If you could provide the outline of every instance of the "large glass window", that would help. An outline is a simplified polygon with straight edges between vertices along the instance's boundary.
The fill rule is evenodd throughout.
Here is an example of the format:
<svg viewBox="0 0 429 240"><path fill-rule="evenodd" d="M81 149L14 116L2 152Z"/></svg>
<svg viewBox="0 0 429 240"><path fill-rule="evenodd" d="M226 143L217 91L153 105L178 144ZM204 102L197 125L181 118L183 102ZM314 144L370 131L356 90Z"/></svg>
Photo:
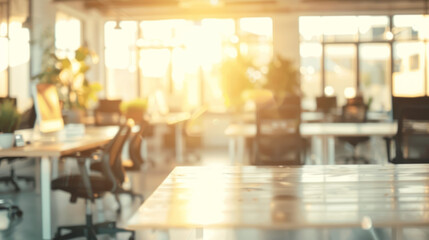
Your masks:
<svg viewBox="0 0 429 240"><path fill-rule="evenodd" d="M300 43L302 89L304 93L304 108L315 109L315 97L323 95L335 95L339 106L345 104L347 97L352 97L357 93L362 94L367 103L371 102L370 110L383 111L390 110L390 81L391 71L390 67L392 51L391 47L390 16L311 16L299 18L301 45Z"/></svg>
<svg viewBox="0 0 429 240"><path fill-rule="evenodd" d="M382 111L391 108L390 103L390 93L389 89L390 77L389 73L390 71L390 46L386 43L368 43L364 44L361 44L359 48L359 61L360 59L359 68L360 74L359 76L360 88L364 95L369 99L371 99L371 109L377 111Z"/></svg>
<svg viewBox="0 0 429 240"><path fill-rule="evenodd" d="M325 46L325 80L326 78L325 88L333 89L333 94L337 96L337 103L341 105L345 104L347 95L350 89L355 89L356 83L356 46L349 44L335 44Z"/></svg>
<svg viewBox="0 0 429 240"><path fill-rule="evenodd" d="M212 107L223 106L224 101L219 83L219 65L225 56L236 57L240 53L254 60L254 64L261 67L266 66L272 58L272 18L213 19L215 18L195 20L174 19L164 20L149 20L136 23L136 29L131 29L126 33L122 33L122 37L128 40L118 41L106 42L106 61L109 97L116 96L123 98L136 97L120 90L125 80L124 76L128 74L128 79L132 79L137 91L137 96L148 97L156 92L162 92L168 99L170 107L184 110L189 109L204 103ZM115 26L114 22L107 22L105 26L105 39L112 37ZM109 48L121 49L122 58L113 58L119 54L108 54ZM127 61L136 56L137 68L137 73L132 75L133 68L129 68L135 63ZM113 69L117 72L122 69L121 79L118 74L112 74ZM125 56L123 52L129 52L131 57ZM136 53L130 52L130 49L136 49Z"/></svg>
<svg viewBox="0 0 429 240"><path fill-rule="evenodd" d="M28 15L28 1L17 0L15 1L7 1L0 2L0 96L4 97L5 96L13 97L18 99L18 110L22 111L30 105L29 85L30 77L29 69L30 51L30 43L29 45L30 36L29 31L23 23L25 22Z"/></svg>
<svg viewBox="0 0 429 240"><path fill-rule="evenodd" d="M67 57L74 54L74 51L81 46L81 21L78 19L66 14L61 12L57 12L56 16L55 29L55 52L58 57L62 58Z"/></svg>
<svg viewBox="0 0 429 240"><path fill-rule="evenodd" d="M136 56L135 41L137 37L137 23L133 21L124 21L120 22L110 21L104 25L105 37L105 45L106 85L105 87L106 91L106 97L112 99L119 98L125 100L130 100L136 97L138 93L137 75L136 70L137 61ZM152 59L153 62L156 62L156 59Z"/></svg>

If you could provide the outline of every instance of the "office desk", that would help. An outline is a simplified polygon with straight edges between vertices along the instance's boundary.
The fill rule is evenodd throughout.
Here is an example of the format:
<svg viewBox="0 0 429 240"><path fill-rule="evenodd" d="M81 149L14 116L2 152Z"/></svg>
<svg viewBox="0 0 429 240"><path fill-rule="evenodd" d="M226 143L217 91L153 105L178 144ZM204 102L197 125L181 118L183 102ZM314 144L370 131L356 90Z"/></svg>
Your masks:
<svg viewBox="0 0 429 240"><path fill-rule="evenodd" d="M309 228L360 228L364 217L369 217L374 227L399 228L408 227L429 226L429 214L427 189L429 188L429 165L308 165L299 167L271 167L241 166L209 167L176 167L164 181L127 222L127 227L135 230L149 228L157 229L190 228L200 229L197 233L201 237L203 228L246 228L287 230Z"/></svg>
<svg viewBox="0 0 429 240"><path fill-rule="evenodd" d="M176 113L170 113L163 115L154 115L148 118L149 123L153 125L164 124L170 125L174 125L175 127L175 144L176 162L178 163L182 163L184 162L183 158L184 154L183 155L184 149L184 142L182 134L183 134L183 126L185 122L186 121L190 119L190 113L186 112L178 112ZM143 153L143 157L147 157L147 153Z"/></svg>
<svg viewBox="0 0 429 240"><path fill-rule="evenodd" d="M42 208L42 227L43 239L52 239L51 218L51 166L52 162L63 156L77 152L87 150L101 146L109 142L113 138L119 128L115 126L116 127L86 127L84 136L73 139L72 138L61 141L44 141L43 136L38 142L37 140L28 145L21 147L0 150L0 156L5 157L13 157L17 156L41 158L40 171L41 202ZM31 138L32 130L22 130L16 132L18 133Z"/></svg>
<svg viewBox="0 0 429 240"><path fill-rule="evenodd" d="M310 137L312 142L312 150L320 159L319 164L335 164L335 137L346 136L392 136L396 134L397 128L397 122L367 122L365 123L301 123L300 128L301 137ZM244 159L245 138L256 137L256 124L247 124L231 124L225 129L225 133L229 138L229 152L231 163L235 163L235 159Z"/></svg>

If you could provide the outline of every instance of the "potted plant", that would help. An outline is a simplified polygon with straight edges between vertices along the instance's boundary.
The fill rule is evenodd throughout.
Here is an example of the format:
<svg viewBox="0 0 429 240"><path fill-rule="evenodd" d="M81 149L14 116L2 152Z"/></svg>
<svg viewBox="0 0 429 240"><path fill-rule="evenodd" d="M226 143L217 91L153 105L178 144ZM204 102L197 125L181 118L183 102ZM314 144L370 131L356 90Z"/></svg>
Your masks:
<svg viewBox="0 0 429 240"><path fill-rule="evenodd" d="M89 82L85 75L90 68L91 64L96 63L97 57L95 53L83 45L76 50L72 56L64 57L60 58L54 53L47 51L48 56L44 62L44 64L42 72L32 78L37 79L42 83L48 83L55 84L57 87L60 100L63 106L63 115L65 115L66 122L81 122L81 119L85 113L85 110L89 108L91 103L97 101L97 94L102 88L99 83L93 83Z"/></svg>
<svg viewBox="0 0 429 240"><path fill-rule="evenodd" d="M292 61L281 57L282 56L277 56L273 58L268 67L268 72L266 76L266 82L263 88L270 90L273 94L276 99L281 102L285 97L301 97L301 91L299 74L298 70L294 65Z"/></svg>
<svg viewBox="0 0 429 240"><path fill-rule="evenodd" d="M13 102L14 101L9 101L7 100L2 103L0 103L0 148L4 149L12 147L14 142L14 132L18 126L20 121L21 116L20 115L17 110Z"/></svg>
<svg viewBox="0 0 429 240"><path fill-rule="evenodd" d="M245 91L249 89L255 88L250 79L248 72L252 65L250 61L240 56L234 58L228 58L222 61L220 68L221 76L220 80L220 84L223 94L226 106L234 111L238 111L242 108L244 101L242 96Z"/></svg>
<svg viewBox="0 0 429 240"><path fill-rule="evenodd" d="M129 101L125 101L121 103L120 108L121 112L125 115L127 119L132 119L137 123L142 121L148 105L148 100L145 98L136 98L136 99Z"/></svg>

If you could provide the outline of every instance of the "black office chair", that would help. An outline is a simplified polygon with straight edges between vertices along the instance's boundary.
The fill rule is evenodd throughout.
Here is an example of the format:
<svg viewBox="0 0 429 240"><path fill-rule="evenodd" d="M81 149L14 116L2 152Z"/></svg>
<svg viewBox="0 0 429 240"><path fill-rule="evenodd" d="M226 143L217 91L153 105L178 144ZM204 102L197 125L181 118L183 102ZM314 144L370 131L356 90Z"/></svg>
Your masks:
<svg viewBox="0 0 429 240"><path fill-rule="evenodd" d="M119 125L121 124L123 120L123 116L120 110L120 105L122 101L123 100L114 100L100 99L98 103L98 107L94 110L94 122L96 126L100 126Z"/></svg>
<svg viewBox="0 0 429 240"><path fill-rule="evenodd" d="M78 153L68 157L75 157L78 163L80 174L74 175L63 176L52 181L52 189L65 191L71 194L70 202L76 202L78 198L82 198L86 200L86 224L75 226L62 226L58 228L54 239L69 239L79 237L85 237L89 240L93 240L97 239L96 235L101 234L105 234L114 235L121 232L127 232L131 233L130 240L134 239L135 235L134 231L117 228L115 222L108 222L93 224L91 208L90 204L108 192L115 194L122 191L120 187L125 178L125 174L119 156L123 146L131 131L131 126L127 124L120 127L116 135L103 150L100 154L92 155L92 151ZM102 170L101 175L90 175L85 165L85 160L87 159L88 153L93 156L93 159L98 159L101 163ZM69 232L63 235L62 232L67 229Z"/></svg>
<svg viewBox="0 0 429 240"><path fill-rule="evenodd" d="M429 106L404 106L397 110L398 122L398 129L396 135L392 138L386 138L386 144L388 161L394 164L412 164L429 163ZM394 140L395 150L395 156L391 158L391 140Z"/></svg>
<svg viewBox="0 0 429 240"><path fill-rule="evenodd" d="M359 98L348 100L348 104L344 105L342 109L341 122L356 123L361 123L366 122L367 106ZM357 146L362 143L368 142L370 138L366 136L359 137L353 136L349 136L345 137L338 137L339 140L348 144L352 146L353 154L350 156L343 157L345 164L357 164L361 163L368 164L369 160L362 156L357 156Z"/></svg>
<svg viewBox="0 0 429 240"><path fill-rule="evenodd" d="M316 104L317 110L327 114L331 113L331 111L336 109L337 107L337 100L336 96L321 96L316 98Z"/></svg>
<svg viewBox="0 0 429 240"><path fill-rule="evenodd" d="M123 160L122 161L125 171L138 171L140 170L142 165L146 162L145 159L143 159L141 151L141 147L143 139L145 135L148 130L149 124L148 122L143 120L139 125L140 127L139 131L132 136L130 140L128 149L129 159Z"/></svg>
<svg viewBox="0 0 429 240"><path fill-rule="evenodd" d="M29 160L25 157L0 157L0 165L5 160L10 166L10 173L8 176L4 176L0 177L0 182L5 183L8 185L11 184L14 188L15 191L20 191L20 188L17 181L23 180L27 183L32 183L34 187L34 183L35 181L33 176L24 176L16 175L15 169L13 163L18 160ZM22 116L22 120L19 126L17 126L17 129L21 129L26 128L29 126L33 127L35 122L35 111L33 106ZM12 101L15 107L17 103L16 98L0 97L0 103L7 101Z"/></svg>
<svg viewBox="0 0 429 240"><path fill-rule="evenodd" d="M302 164L301 159L302 150L304 145L299 131L301 110L299 106L284 104L280 106L263 106L257 109L256 114L256 121L257 131L254 143L254 152L251 163L255 165L298 165Z"/></svg>
<svg viewBox="0 0 429 240"><path fill-rule="evenodd" d="M138 132L132 135L132 137L127 137L130 139L128 147L129 159L122 160L122 153L117 156L118 160L117 161L121 163L123 168L125 172L132 171L140 171L141 167L146 161L142 158L141 149L142 141L146 131L147 131L148 122L143 121L139 124L140 128ZM132 197L132 199L139 198L142 202L144 199L142 194L136 193L130 190L125 190L122 185L125 180L125 174L121 181L121 185L117 187L116 192L114 196L118 204L118 208L117 211L120 212L121 211L121 207L118 195L121 194L126 194ZM90 169L98 172L102 172L102 162L95 162L91 164Z"/></svg>

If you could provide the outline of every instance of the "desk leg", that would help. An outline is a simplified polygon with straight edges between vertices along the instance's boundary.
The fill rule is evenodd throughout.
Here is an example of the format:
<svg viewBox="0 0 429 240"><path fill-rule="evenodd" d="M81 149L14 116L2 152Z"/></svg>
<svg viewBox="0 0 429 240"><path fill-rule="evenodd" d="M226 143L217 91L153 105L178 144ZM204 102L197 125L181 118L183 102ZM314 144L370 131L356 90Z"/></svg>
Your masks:
<svg viewBox="0 0 429 240"><path fill-rule="evenodd" d="M328 150L327 154L328 160L328 164L333 165L335 164L335 138L332 136L328 136L327 139L327 146Z"/></svg>
<svg viewBox="0 0 429 240"><path fill-rule="evenodd" d="M403 238L403 232L401 227L396 227L392 228L392 239L395 240L402 240Z"/></svg>
<svg viewBox="0 0 429 240"><path fill-rule="evenodd" d="M322 138L317 136L312 136L311 139L311 158L316 165L322 165L324 162L324 155L322 143L323 143Z"/></svg>
<svg viewBox="0 0 429 240"><path fill-rule="evenodd" d="M183 163L183 156L184 146L182 134L183 130L183 123L180 122L175 125L175 134L176 158L176 163Z"/></svg>
<svg viewBox="0 0 429 240"><path fill-rule="evenodd" d="M203 240L203 228L197 228L196 231L196 240Z"/></svg>
<svg viewBox="0 0 429 240"><path fill-rule="evenodd" d="M240 135L237 139L237 156L236 156L241 163L241 164L245 164L244 156L245 154L245 137L241 136Z"/></svg>
<svg viewBox="0 0 429 240"><path fill-rule="evenodd" d="M41 192L42 214L42 235L43 239L52 239L51 220L51 181L50 177L51 172L50 165L50 161L49 157L42 157L41 160L41 168L40 166L41 173L40 177L41 181Z"/></svg>
<svg viewBox="0 0 429 240"><path fill-rule="evenodd" d="M236 138L234 136L230 136L229 141L229 153L230 165L233 165L235 161L235 156L236 142Z"/></svg>

